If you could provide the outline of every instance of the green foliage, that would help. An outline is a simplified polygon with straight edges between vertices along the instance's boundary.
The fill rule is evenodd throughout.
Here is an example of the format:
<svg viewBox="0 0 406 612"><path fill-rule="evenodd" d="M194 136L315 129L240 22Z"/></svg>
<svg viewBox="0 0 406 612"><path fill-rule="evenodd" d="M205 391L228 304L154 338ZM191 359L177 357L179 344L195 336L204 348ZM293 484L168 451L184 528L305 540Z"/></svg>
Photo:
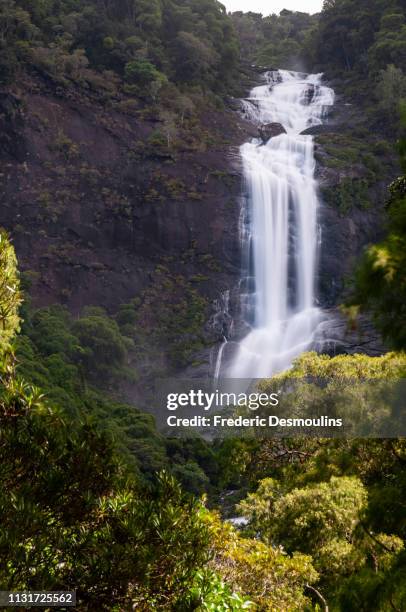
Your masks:
<svg viewBox="0 0 406 612"><path fill-rule="evenodd" d="M148 85L156 79L159 74L155 67L148 60L135 60L127 63L125 67L125 77L128 82L143 85Z"/></svg>
<svg viewBox="0 0 406 612"><path fill-rule="evenodd" d="M221 523L218 517L214 514L208 514L206 518L210 524L211 544L214 555L211 565L235 591L245 593L255 604L254 609L272 612L277 609L295 612L305 609L310 602L304 591L308 585L314 584L318 576L312 565L310 556L299 553L289 556L281 548L267 545L257 539L251 539L242 537L229 525Z"/></svg>
<svg viewBox="0 0 406 612"><path fill-rule="evenodd" d="M160 368L168 367L173 370L189 364L194 354L204 347L206 342L204 336L203 327L207 314L208 302L190 282L180 275L174 275L164 266L157 266L151 284L140 296L141 304L137 301L125 308L135 310L136 321L131 330L128 326L121 329L129 334L134 341L139 352L143 352L148 360L154 363L154 367L158 373Z"/></svg>
<svg viewBox="0 0 406 612"><path fill-rule="evenodd" d="M177 78L181 81L186 81L198 83L203 82L209 82L213 79L211 75L219 59L214 49L210 49L205 42L192 33L180 31L174 42L174 49L176 60L176 70Z"/></svg>
<svg viewBox="0 0 406 612"><path fill-rule="evenodd" d="M377 86L377 92L380 106L388 116L393 115L397 115L399 111L399 100L400 100L406 97L406 77L401 68L396 67L394 64L389 64L385 70L381 70L379 80Z"/></svg>
<svg viewBox="0 0 406 612"><path fill-rule="evenodd" d="M8 83L12 81L18 68L19 62L24 60L27 56L30 47L30 43L37 33L37 29L31 22L30 13L13 0L1 0L0 5L0 82L4 84Z"/></svg>
<svg viewBox="0 0 406 612"><path fill-rule="evenodd" d="M389 222L387 238L381 243L368 248L357 271L355 281L355 291L351 303L360 305L364 309L372 312L376 324L386 340L396 349L406 349L406 210L406 177L402 176L390 186L390 199L388 203ZM402 138L399 143L402 168L404 165L406 144L406 138Z"/></svg>
<svg viewBox="0 0 406 612"><path fill-rule="evenodd" d="M309 46L310 52L318 68L345 80L344 84L347 95L358 100L363 100L369 116L370 121L376 122L381 130L396 132L399 115L399 105L406 92L403 70L406 60L406 30L405 7L403 0L393 0L388 3L381 0L336 0L331 2L325 2L314 37ZM372 97L374 104L370 105Z"/></svg>
<svg viewBox="0 0 406 612"><path fill-rule="evenodd" d="M332 593L338 593L338 600L345 601L352 600L352 606L337 609L352 609L355 602L360 600L360 592L365 592L373 582L375 589L379 583L383 581L383 577L403 556L403 542L399 537L382 534L371 536L365 526L361 530L367 506L367 490L358 478L352 477L332 477L330 481L309 485L303 488L294 488L284 494L281 484L272 479L266 479L260 482L258 490L250 495L239 506L239 511L249 520L247 531L256 532L261 538L276 544L282 544L289 552L300 551L311 555L321 578L321 584ZM377 580L368 564L369 555L373 555L375 572L381 574ZM340 581L348 576L357 576L350 579L344 589L340 590ZM355 595L350 588L357 584Z"/></svg>
<svg viewBox="0 0 406 612"><path fill-rule="evenodd" d="M258 13L247 13L237 12L232 14L234 25L239 37L243 59L263 66L275 68L302 69L304 63L307 59L307 40L311 35L317 23L317 17L300 12L284 10L278 16L274 14L264 18Z"/></svg>
<svg viewBox="0 0 406 612"><path fill-rule="evenodd" d="M357 287L354 300L373 313L375 322L385 338L395 348L406 348L406 330L404 322L406 318L405 302L406 288L404 273L406 262L405 254L406 250L406 241L404 237L396 234L389 236L383 243L369 248L358 270L356 278Z"/></svg>
<svg viewBox="0 0 406 612"><path fill-rule="evenodd" d="M0 581L5 590L47 590L76 589L82 611L136 608L142 610L243 610L251 607L246 598L234 592L208 564L213 556L211 527L207 512L201 503L184 494L174 479L163 472L147 487L121 463L109 432L102 431L81 411L68 423L61 411L46 400L40 391L17 374L15 355L7 348L0 359L0 517L2 527L0 538L0 554L6 561L0 567ZM58 307L40 311L30 322L38 343L46 355L47 371L37 358L37 368L48 376L60 377L65 365L60 353L66 349L68 357L76 354L81 340L89 344L90 331L94 332L96 343L102 327L102 341L106 340L106 331L111 332L105 313L99 309L87 309L84 318L73 324L67 310ZM22 343L26 356L35 357L34 344L24 337ZM109 408L118 411L120 419L126 421L128 407L110 404ZM150 426L147 415L143 415L145 427L138 434L145 443ZM3 233L4 243L15 275L14 254ZM196 479L196 470L191 462L184 465ZM130 323L133 318L122 312L120 320ZM84 403L90 408L89 397L86 393ZM70 376L76 376L72 366ZM59 383L66 387L66 380Z"/></svg>
<svg viewBox="0 0 406 612"><path fill-rule="evenodd" d="M323 576L336 579L339 574L345 575L355 570L360 563L359 544L356 538L356 532L366 507L367 493L360 480L354 477L332 477L330 481L308 486L300 489L296 488L284 493L280 484L272 479L266 479L260 482L257 492L250 494L239 506L240 513L249 520L248 526L249 532L258 533L266 542L282 544L290 552L299 551L313 556L315 567Z"/></svg>
<svg viewBox="0 0 406 612"><path fill-rule="evenodd" d="M231 23L222 6L214 0L198 3L193 0L167 2L163 0L128 2L124 0L80 0L76 2L50 2L18 0L1 0L0 39L4 52L0 65L0 77L11 80L18 66L34 67L63 86L76 82L87 87L103 88L103 78L110 81L107 87L113 94L118 82L110 79L111 73L126 80L125 91L155 100L160 89L167 79L180 83L193 84L225 93L227 84L231 84L236 73L238 54L237 42Z"/></svg>
<svg viewBox="0 0 406 612"><path fill-rule="evenodd" d="M195 461L187 461L187 463L175 465L173 469L173 473L177 480L182 483L186 490L196 495L202 494L206 490L209 483L209 479L208 477Z"/></svg>
<svg viewBox="0 0 406 612"><path fill-rule="evenodd" d="M256 492L248 494L247 498L238 504L237 510L248 522L247 527L243 530L253 536L259 534L262 540L271 545L274 538L275 521L274 517L275 507L275 502L282 497L283 494L279 483L275 479L267 478L260 481Z"/></svg>
<svg viewBox="0 0 406 612"><path fill-rule="evenodd" d="M149 94L154 99L155 99L159 91L167 80L164 74L158 71L152 63L145 59L139 59L128 62L125 66L125 80L131 85L136 85L134 92L131 87L126 90L132 93Z"/></svg>
<svg viewBox="0 0 406 612"><path fill-rule="evenodd" d="M250 12L245 13L239 12L232 13L232 19L240 40L242 56L245 61L254 62L259 65L276 68L295 69L301 70L308 57L308 40L312 35L313 31L317 24L317 17L301 12L283 10L278 17L274 14L263 18L261 14Z"/></svg>
<svg viewBox="0 0 406 612"><path fill-rule="evenodd" d="M362 0L356 3L351 0L336 0L335 2L325 3L320 20L320 26L318 34L319 56L325 62L350 70L358 63L364 70L368 68L366 51L372 59L371 64L375 70L376 65L383 69L390 63L391 54L396 55L396 48L401 53L401 33L404 21L404 9L399 1L394 0L391 7L380 0ZM392 63L398 64L398 60Z"/></svg>
<svg viewBox="0 0 406 612"><path fill-rule="evenodd" d="M46 393L46 397L69 419L78 419L83 412L91 416L97 428L112 435L124 461L140 478L150 481L154 474L165 468L170 469L187 490L201 495L217 481L217 467L214 462L214 456L207 443L165 440L157 433L153 417L138 410L133 406L117 400L116 388L137 376L127 365L127 360L134 350L132 343L126 334L133 334L138 315L133 305L122 306L114 319L110 317L100 308L86 308L78 319L74 319L66 308L57 305L35 311L25 308L24 315L23 335L18 337L16 344L20 372Z"/></svg>
<svg viewBox="0 0 406 612"><path fill-rule="evenodd" d="M367 496L364 487L358 479L345 477L339 478L332 477L329 482L307 487L303 489L295 489L278 499L275 505L275 536L279 542L283 542L289 551L300 550L314 556L316 568L333 569L333 573L341 572L345 573L352 569L351 564L351 558L355 555L356 551L351 544L354 540L354 532L359 522L366 505Z"/></svg>
<svg viewBox="0 0 406 612"><path fill-rule="evenodd" d="M85 374L91 378L99 377L107 383L124 368L127 355L126 339L120 333L117 323L107 315L102 308L86 308L80 317L75 321L64 307L56 305L36 311L32 314L27 312L26 322L24 327L24 331L34 343L37 350L46 358L58 355L66 362L70 363L79 369L83 368Z"/></svg>
<svg viewBox="0 0 406 612"><path fill-rule="evenodd" d="M403 610L406 594L402 583L406 570L405 546L406 530L403 502L406 491L405 440L341 439L319 439L298 438L284 440L272 439L252 441L227 442L239 445L238 456L245 454L253 491L239 504L239 512L248 519L247 536L257 535L268 544L281 545L290 553L296 551L310 555L319 574L319 581L314 585L332 610L354 612L361 609L383 612L394 608ZM291 392L293 380L300 381L301 391L294 399L293 406L308 405L314 414L317 404L317 397L309 381L315 376L338 388L344 387L343 382L350 379L354 388L358 380L403 378L406 370L405 354L390 354L376 359L363 355L330 357L312 353L301 356L289 371L261 384L261 390L285 389L284 396ZM345 398L353 412L359 404L351 406L351 398ZM322 600L313 590L314 604ZM399 589L395 586L395 575L402 585Z"/></svg>
<svg viewBox="0 0 406 612"><path fill-rule="evenodd" d="M20 322L19 315L19 307L21 303L21 296L19 284L19 277L17 269L17 263L14 250L5 231L0 230L0 352L5 349L14 335L18 331Z"/></svg>
<svg viewBox="0 0 406 612"><path fill-rule="evenodd" d="M89 422L80 420L67 425L58 413L50 410L36 390L17 378L10 354L2 368L2 385L0 395L1 425L0 448L2 492L0 496L0 515L2 526L0 549L2 558L8 560L0 569L0 582L6 589L48 589L77 588L82 610L109 610L112 604L136 605L142 609L172 609L174 605L180 605L188 589L192 587L196 571L204 566L209 557L208 532L202 520L200 505L185 497L172 479L163 474L151 490L124 480L125 475L106 436L97 432ZM178 523L182 529L173 529Z"/></svg>
<svg viewBox="0 0 406 612"><path fill-rule="evenodd" d="M79 359L89 373L93 373L98 376L103 376L108 377L110 373L124 364L127 355L127 351L124 339L121 335L117 323L111 319L107 317L103 309L96 308L90 309L89 308L84 310L82 317L72 325L72 333L78 338L81 347Z"/></svg>
<svg viewBox="0 0 406 612"><path fill-rule="evenodd" d="M364 179L360 179L344 178L339 185L332 187L326 187L322 188L322 192L323 198L326 203L339 209L340 212L344 217L354 206L361 209L368 208L370 204L368 190L368 182Z"/></svg>
<svg viewBox="0 0 406 612"><path fill-rule="evenodd" d="M186 606L190 606L186 609L196 609L200 612L239 612L243 610L256 610L256 605L245 597L237 593L233 592L229 585L224 582L219 574L206 569L204 572L197 573L194 586L189 593L187 599Z"/></svg>
<svg viewBox="0 0 406 612"><path fill-rule="evenodd" d="M260 66L261 65L275 67L296 67L300 60L301 48L298 42L290 38L286 39L276 43L269 43L260 49L257 55L256 60Z"/></svg>
<svg viewBox="0 0 406 612"><path fill-rule="evenodd" d="M406 555L405 551L401 551L394 555L390 555L390 561L386 563L384 567L377 568L373 571L366 569L349 578L345 583L345 588L340 592L337 602L337 608L340 610L345 610L349 612L357 612L361 609L385 612L392 610L404 610L406 603Z"/></svg>

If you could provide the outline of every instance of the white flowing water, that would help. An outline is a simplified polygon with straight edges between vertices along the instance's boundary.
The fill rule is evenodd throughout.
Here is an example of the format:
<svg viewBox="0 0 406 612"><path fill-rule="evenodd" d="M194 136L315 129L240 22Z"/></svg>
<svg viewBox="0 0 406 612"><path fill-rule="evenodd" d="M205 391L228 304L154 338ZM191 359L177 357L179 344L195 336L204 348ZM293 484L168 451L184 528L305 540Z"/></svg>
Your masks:
<svg viewBox="0 0 406 612"><path fill-rule="evenodd" d="M266 74L266 83L252 90L249 100L245 102L245 111L249 118L259 124L280 123L288 133L271 138L265 145L259 138L243 145L241 149L247 193L247 216L249 220L243 233L244 246L250 263L253 289L242 298L251 332L240 342L227 374L231 378L254 378L265 377L289 367L293 359L312 345L316 329L321 319L321 313L315 306L315 283L318 235L317 216L318 202L316 181L314 177L315 166L313 137L301 134L306 128L321 124L328 108L334 103L334 90L322 85L322 75L307 75L281 70Z"/></svg>

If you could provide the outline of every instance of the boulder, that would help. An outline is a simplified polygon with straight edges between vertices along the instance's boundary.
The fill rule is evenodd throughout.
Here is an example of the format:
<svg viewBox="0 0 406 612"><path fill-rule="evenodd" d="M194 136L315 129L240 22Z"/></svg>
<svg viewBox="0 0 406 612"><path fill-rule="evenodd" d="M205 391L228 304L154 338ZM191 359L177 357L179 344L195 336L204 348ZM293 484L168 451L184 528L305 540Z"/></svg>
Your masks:
<svg viewBox="0 0 406 612"><path fill-rule="evenodd" d="M309 127L302 131L299 135L312 135L314 136L329 133L335 133L339 132L341 128L336 124L332 124L324 123L326 124L314 125Z"/></svg>
<svg viewBox="0 0 406 612"><path fill-rule="evenodd" d="M305 105L310 105L312 102L315 96L317 90L316 89L316 85L312 84L309 84L306 90L303 95L302 103Z"/></svg>
<svg viewBox="0 0 406 612"><path fill-rule="evenodd" d="M273 72L277 73L278 71L278 69L273 67L266 66L262 66L251 64L253 65L250 65L251 70L255 72L260 74L264 74L266 72Z"/></svg>
<svg viewBox="0 0 406 612"><path fill-rule="evenodd" d="M333 357L341 354L346 355L365 354L369 356L380 356L387 352L388 348L384 343L381 336L374 326L372 321L368 315L359 315L355 321L351 322L343 315L339 308L335 307L324 311L327 316L326 320L320 325L317 332L316 345L318 351Z"/></svg>
<svg viewBox="0 0 406 612"><path fill-rule="evenodd" d="M259 134L264 144L265 144L272 138L287 133L286 129L279 123L273 122L275 123L263 124L258 128Z"/></svg>

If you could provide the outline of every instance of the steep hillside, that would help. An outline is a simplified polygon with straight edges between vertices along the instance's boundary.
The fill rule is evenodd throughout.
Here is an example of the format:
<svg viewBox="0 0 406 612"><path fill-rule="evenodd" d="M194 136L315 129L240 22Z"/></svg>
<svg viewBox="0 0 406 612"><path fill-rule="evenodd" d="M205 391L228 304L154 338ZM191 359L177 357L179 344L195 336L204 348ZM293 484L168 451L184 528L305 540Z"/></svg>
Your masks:
<svg viewBox="0 0 406 612"><path fill-rule="evenodd" d="M246 138L248 127L234 112L200 106L193 118L185 119L184 127L171 129L158 114L150 118L126 109L126 98L107 104L79 88L61 90L43 79L26 77L19 88L9 88L2 98L3 121L8 128L2 132L1 154L3 167L1 224L10 231L36 307L59 302L78 312L84 305L99 305L115 313L122 304L137 298L141 309L146 299L156 314L144 322L150 333L161 325L159 308L164 284L167 304L180 308L189 291L198 297L202 328L213 314L212 302L230 285L230 280L239 270L238 220L241 183L235 147ZM179 316L177 332L182 335L188 316L188 303ZM196 329L191 332L203 336L205 329Z"/></svg>

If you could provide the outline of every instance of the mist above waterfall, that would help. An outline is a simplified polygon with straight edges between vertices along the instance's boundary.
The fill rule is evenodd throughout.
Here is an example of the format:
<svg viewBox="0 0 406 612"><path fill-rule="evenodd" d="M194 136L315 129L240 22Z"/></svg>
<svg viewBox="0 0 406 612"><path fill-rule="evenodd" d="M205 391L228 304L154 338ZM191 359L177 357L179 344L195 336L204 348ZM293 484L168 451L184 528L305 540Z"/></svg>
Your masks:
<svg viewBox="0 0 406 612"><path fill-rule="evenodd" d="M318 207L317 184L314 177L315 166L313 137L300 134L310 126L321 124L328 108L334 103L334 91L322 85L322 74L309 75L282 70L265 74L266 83L253 89L248 99L244 103L245 114L259 125L280 124L286 132L272 137L266 142L256 139L243 145L241 150L246 188L245 218L242 239L246 265L243 274L248 278L242 285L252 289L241 295L243 314L251 330L239 345L227 375L236 378L263 377L289 367L295 357L311 346L321 314L315 305L315 280L318 236L317 225L317 211Z"/></svg>

